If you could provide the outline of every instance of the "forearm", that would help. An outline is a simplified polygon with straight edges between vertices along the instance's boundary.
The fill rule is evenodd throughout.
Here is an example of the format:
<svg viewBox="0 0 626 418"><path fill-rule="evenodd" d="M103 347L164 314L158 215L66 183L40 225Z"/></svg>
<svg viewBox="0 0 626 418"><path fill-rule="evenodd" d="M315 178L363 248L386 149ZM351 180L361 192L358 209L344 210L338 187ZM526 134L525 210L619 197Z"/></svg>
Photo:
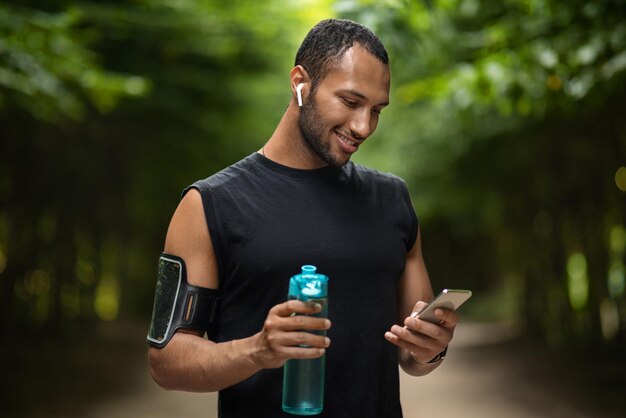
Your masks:
<svg viewBox="0 0 626 418"><path fill-rule="evenodd" d="M433 363L418 363L408 350L401 348L399 350L399 362L402 369L408 374L415 376L423 376L428 374L437 368L444 360L440 360Z"/></svg>
<svg viewBox="0 0 626 418"><path fill-rule="evenodd" d="M231 341L223 343L216 343L195 335L178 332L163 349L149 348L149 358L152 377L161 386L166 389L196 392L213 392L226 388L242 381L256 373L262 369L254 361L254 342L255 336L244 339Z"/></svg>

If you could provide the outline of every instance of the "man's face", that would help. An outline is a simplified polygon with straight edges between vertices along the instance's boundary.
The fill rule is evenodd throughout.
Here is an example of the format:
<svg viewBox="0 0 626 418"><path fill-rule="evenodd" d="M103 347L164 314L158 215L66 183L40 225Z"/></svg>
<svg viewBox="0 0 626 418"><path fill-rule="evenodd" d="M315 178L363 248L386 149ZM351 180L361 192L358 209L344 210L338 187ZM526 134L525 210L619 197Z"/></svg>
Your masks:
<svg viewBox="0 0 626 418"><path fill-rule="evenodd" d="M315 155L330 166L339 166L345 164L363 141L374 132L377 126L380 112L389 102L390 73L389 68L360 46L356 44L346 52L337 66L332 68L304 103L299 116L299 127L306 144Z"/></svg>

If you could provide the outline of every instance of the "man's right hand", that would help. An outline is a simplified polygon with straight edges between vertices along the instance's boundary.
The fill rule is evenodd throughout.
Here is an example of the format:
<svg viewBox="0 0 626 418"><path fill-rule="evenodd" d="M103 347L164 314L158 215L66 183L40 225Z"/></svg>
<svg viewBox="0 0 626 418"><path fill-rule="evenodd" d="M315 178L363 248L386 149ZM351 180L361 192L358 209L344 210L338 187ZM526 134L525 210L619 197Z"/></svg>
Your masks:
<svg viewBox="0 0 626 418"><path fill-rule="evenodd" d="M320 304L308 303L295 300L291 300L275 306L269 312L261 332L255 335L255 351L252 358L259 368L275 368L280 367L289 359L309 359L321 357L330 343L329 338L322 335L316 335L306 331L325 331L331 327L331 322L326 318L306 316L320 312L321 308Z"/></svg>

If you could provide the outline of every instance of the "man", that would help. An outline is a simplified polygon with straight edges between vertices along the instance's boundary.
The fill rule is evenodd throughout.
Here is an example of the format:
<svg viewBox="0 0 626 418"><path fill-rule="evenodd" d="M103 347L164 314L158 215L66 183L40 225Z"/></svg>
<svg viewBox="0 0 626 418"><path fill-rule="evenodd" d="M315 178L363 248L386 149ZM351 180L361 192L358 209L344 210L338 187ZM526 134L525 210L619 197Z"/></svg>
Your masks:
<svg viewBox="0 0 626 418"><path fill-rule="evenodd" d="M320 22L308 34L298 51L290 77L292 97L286 112L268 142L258 151L230 167L187 188L168 229L164 253L179 257L185 263L189 284L220 291L215 330L203 339L204 331L178 330L164 348L149 348L152 377L164 388L191 391L219 391L220 417L271 417L288 416L281 411L282 367L287 359L316 358L326 354L325 408L320 417L401 417L402 413L399 399L398 364L410 375L426 375L440 364L459 317L451 310L435 310L442 323L436 325L410 316L434 297L422 256L418 223L405 185L399 178L353 164L349 158L375 130L382 110L389 102L390 70L384 45L369 29L352 21L331 19ZM317 307L296 301L286 301L289 277L298 273L302 264L315 264L319 272L329 276L329 319L294 314L314 314ZM327 330L326 337L301 330Z"/></svg>

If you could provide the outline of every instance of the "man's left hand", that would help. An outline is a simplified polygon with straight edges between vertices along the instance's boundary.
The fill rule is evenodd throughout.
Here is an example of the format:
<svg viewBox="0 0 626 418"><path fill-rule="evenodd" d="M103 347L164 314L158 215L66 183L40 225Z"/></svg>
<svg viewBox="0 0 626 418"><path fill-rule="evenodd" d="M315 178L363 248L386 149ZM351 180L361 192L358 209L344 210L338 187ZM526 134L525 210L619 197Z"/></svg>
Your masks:
<svg viewBox="0 0 626 418"><path fill-rule="evenodd" d="M420 319L411 315L405 318L403 327L394 324L389 331L385 333L385 338L392 343L407 350L416 362L422 364L426 364L433 359L440 353L444 351L452 339L456 325L459 320L458 314L451 310L442 308L437 308L434 312L435 316L441 320L439 324L434 324ZM429 304L421 301L414 306L413 313L418 312Z"/></svg>

